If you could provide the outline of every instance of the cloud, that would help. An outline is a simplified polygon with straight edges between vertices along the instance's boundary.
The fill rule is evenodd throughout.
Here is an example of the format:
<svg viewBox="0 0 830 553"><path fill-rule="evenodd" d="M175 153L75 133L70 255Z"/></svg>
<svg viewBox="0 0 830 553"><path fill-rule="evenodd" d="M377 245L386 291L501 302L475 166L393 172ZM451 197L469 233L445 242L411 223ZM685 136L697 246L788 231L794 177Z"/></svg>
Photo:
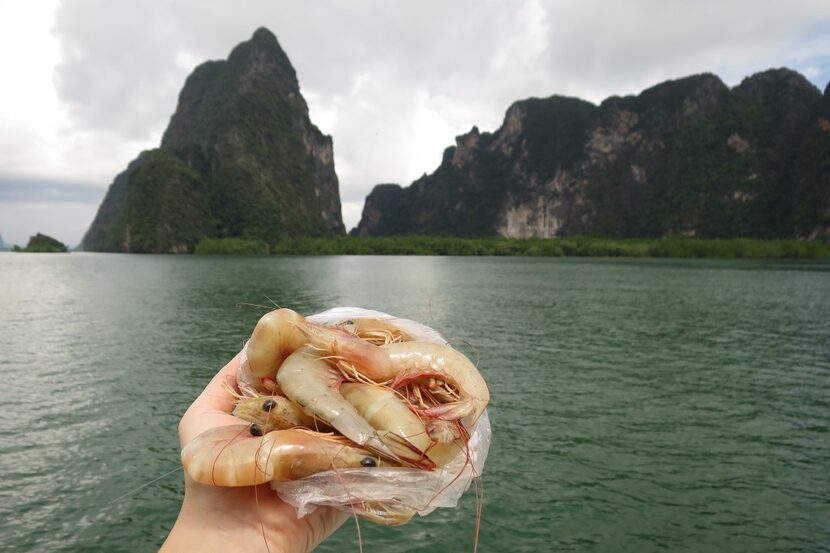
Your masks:
<svg viewBox="0 0 830 553"><path fill-rule="evenodd" d="M0 89L0 169L16 174L105 185L142 149L156 145L176 105L177 95L193 66L207 59L222 59L260 25L275 32L294 65L314 122L334 139L335 159L347 227L356 224L364 197L377 182L397 182L404 185L438 165L444 148L476 124L483 130L495 130L512 101L532 96L571 95L597 102L610 95L635 93L662 80L705 71L714 72L733 85L755 71L783 65L802 70L823 90L830 75L830 1L810 0L760 4L749 0L686 2L659 0L606 1L594 0L525 0L510 3L491 0L396 2L362 0L331 2L249 0L241 10L222 0L189 0L129 3L106 0L68 0L58 5L46 27L53 35L18 33L15 44L0 44L0 51L37 50L37 44L46 44L36 63L52 65L29 81L38 98L27 105L25 90L18 90L13 99ZM12 32L29 24L0 17L0 31ZM21 71L34 71L25 63L13 65ZM67 195L84 194L70 185ZM32 194L43 194L43 189L29 188Z"/></svg>
<svg viewBox="0 0 830 553"><path fill-rule="evenodd" d="M43 178L21 177L8 176L0 174L0 202L10 203L33 202L40 203L45 202L50 203L67 202L88 203L98 206L107 189L102 186L72 181Z"/></svg>

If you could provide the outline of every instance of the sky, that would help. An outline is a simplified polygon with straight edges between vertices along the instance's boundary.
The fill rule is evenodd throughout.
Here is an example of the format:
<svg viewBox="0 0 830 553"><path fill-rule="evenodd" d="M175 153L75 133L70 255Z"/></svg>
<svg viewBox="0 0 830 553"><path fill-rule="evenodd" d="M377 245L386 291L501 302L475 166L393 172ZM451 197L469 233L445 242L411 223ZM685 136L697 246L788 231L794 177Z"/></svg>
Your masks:
<svg viewBox="0 0 830 553"><path fill-rule="evenodd" d="M232 48L263 25L275 33L294 66L313 122L334 140L335 164L347 230L357 224L365 197L375 184L389 182L405 185L438 167L443 150L474 125L485 131L497 130L509 105L518 99L564 94L598 103L608 96L634 94L663 80L709 71L733 86L750 74L781 65L799 71L823 91L830 78L830 0L795 0L771 3L754 0L629 0L625 2L586 0L427 0L390 2L386 0L315 1L123 0L0 0L0 233L5 242L25 245L30 235L41 231L74 246L81 240L114 176L143 150L158 146L186 76L205 59L225 59Z"/></svg>

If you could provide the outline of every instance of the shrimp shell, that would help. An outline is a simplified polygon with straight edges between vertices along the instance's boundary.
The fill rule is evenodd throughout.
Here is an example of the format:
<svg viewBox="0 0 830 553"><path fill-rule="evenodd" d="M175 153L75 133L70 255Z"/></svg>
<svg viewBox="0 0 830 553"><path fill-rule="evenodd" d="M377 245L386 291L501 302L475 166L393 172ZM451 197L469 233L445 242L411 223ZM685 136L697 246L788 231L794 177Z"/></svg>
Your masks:
<svg viewBox="0 0 830 553"><path fill-rule="evenodd" d="M301 328L307 324L305 318L293 310L282 308L268 313L261 317L255 327L250 339L246 344L246 355L247 371L254 377L258 379L269 378L274 379L282 363L291 353L304 346L307 341Z"/></svg>
<svg viewBox="0 0 830 553"><path fill-rule="evenodd" d="M412 383L425 382L428 389L431 378L434 386L437 380L450 384L458 398L445 399L438 404L427 408L423 413L426 417L448 420L460 419L470 429L489 403L490 395L486 383L473 363L462 353L446 344L416 341L393 343L377 346L353 336L346 336L326 331L325 327L308 326L302 327L311 345L336 360L345 374L357 379L359 375L378 383L388 383L394 390ZM444 394L447 398L453 394Z"/></svg>
<svg viewBox="0 0 830 553"><path fill-rule="evenodd" d="M379 437L376 431L338 391L342 379L340 373L310 349L304 347L290 355L281 366L277 376L280 387L288 397L299 405L309 414L329 425L357 444L371 449L396 460L396 455Z"/></svg>
<svg viewBox="0 0 830 553"><path fill-rule="evenodd" d="M353 405L359 414L363 417L377 430L381 440L393 450L397 456L425 469L431 469L436 466L428 457L426 453L434 444L423 422L399 395L390 389L376 384L360 383L343 383L340 387L340 392L347 401Z"/></svg>
<svg viewBox="0 0 830 553"><path fill-rule="evenodd" d="M271 481L297 480L316 473L339 468L356 468L381 465L379 459L368 451L347 445L342 441L327 435L304 430L280 430L256 437L250 434L250 425L231 425L211 429L201 434L181 450L182 463L187 474L196 482L221 487L236 487L256 485Z"/></svg>

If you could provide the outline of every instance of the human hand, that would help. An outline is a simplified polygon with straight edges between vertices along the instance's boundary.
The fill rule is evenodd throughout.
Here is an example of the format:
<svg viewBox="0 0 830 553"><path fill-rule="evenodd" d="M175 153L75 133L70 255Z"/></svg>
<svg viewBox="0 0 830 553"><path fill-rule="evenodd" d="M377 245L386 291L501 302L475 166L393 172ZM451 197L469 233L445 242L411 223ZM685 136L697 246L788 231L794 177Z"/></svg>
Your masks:
<svg viewBox="0 0 830 553"><path fill-rule="evenodd" d="M319 507L312 513L298 520L294 507L282 501L267 483L256 487L228 488L215 487L194 482L185 472L185 497L178 517L160 552L175 553L180 551L223 552L243 551L247 552L266 551L272 553L304 553L310 551L342 525L349 515L332 507ZM179 425L180 446L184 447L198 435L212 428L240 424L240 420L230 414L234 407L234 398L226 387L237 389L236 377L241 357L238 353L211 381L183 415Z"/></svg>

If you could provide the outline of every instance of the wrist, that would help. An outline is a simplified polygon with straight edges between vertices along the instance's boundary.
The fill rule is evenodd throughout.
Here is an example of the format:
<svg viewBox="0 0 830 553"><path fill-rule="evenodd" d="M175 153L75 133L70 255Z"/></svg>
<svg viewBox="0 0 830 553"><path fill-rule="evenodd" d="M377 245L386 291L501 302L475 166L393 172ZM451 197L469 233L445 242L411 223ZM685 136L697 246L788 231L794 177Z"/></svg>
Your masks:
<svg viewBox="0 0 830 553"><path fill-rule="evenodd" d="M239 511L229 507L233 502L216 501L216 495L233 495L237 490L232 489L210 488L206 494L197 484L195 489L187 489L180 512L168 537L160 551L164 553L172 553L198 551L202 553L237 552L253 553L259 551L275 553L289 551L285 546L284 536L273 528L266 529L256 515L243 510Z"/></svg>

